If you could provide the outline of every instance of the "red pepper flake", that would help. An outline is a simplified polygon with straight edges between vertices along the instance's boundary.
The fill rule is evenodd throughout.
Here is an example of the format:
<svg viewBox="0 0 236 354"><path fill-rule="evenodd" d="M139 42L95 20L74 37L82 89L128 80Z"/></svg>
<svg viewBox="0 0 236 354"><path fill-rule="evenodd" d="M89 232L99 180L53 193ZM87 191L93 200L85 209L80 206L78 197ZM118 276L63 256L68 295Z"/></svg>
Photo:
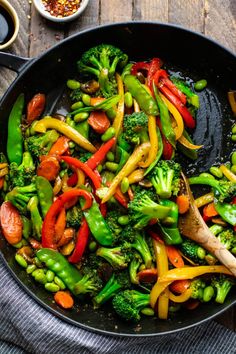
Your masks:
<svg viewBox="0 0 236 354"><path fill-rule="evenodd" d="M81 0L43 0L43 3L45 7L46 11L47 11L53 16L60 18L69 16L75 13L79 8L81 4Z"/></svg>

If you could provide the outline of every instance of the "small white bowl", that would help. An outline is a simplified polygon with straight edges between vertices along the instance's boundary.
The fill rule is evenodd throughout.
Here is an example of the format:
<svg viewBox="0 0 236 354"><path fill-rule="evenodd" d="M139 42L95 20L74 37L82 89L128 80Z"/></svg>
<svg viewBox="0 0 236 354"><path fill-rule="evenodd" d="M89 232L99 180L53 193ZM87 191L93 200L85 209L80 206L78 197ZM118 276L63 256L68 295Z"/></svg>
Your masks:
<svg viewBox="0 0 236 354"><path fill-rule="evenodd" d="M2 50L8 48L15 40L18 34L19 30L19 19L17 14L15 10L10 3L6 0L1 0L0 3L0 4L8 13L11 17L14 25L14 31L11 37L8 41L3 44L0 45L0 50Z"/></svg>
<svg viewBox="0 0 236 354"><path fill-rule="evenodd" d="M80 16L87 6L89 2L89 0L81 0L81 4L77 11L71 15L64 17L57 17L52 15L46 10L42 0L33 0L34 5L37 10L42 16L48 20L59 23L63 23L68 22L74 20L78 17Z"/></svg>

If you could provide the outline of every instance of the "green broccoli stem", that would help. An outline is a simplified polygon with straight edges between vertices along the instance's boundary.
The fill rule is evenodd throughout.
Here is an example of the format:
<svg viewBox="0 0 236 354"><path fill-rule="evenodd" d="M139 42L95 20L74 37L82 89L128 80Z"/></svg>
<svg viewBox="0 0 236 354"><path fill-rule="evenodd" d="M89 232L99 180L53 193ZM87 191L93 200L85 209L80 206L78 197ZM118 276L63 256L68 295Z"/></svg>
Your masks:
<svg viewBox="0 0 236 354"><path fill-rule="evenodd" d="M217 235L224 230L224 227L220 225L216 224L213 224L213 225L209 227L209 229L215 236Z"/></svg>
<svg viewBox="0 0 236 354"><path fill-rule="evenodd" d="M170 207L170 211L168 217L172 219L173 221L171 225L167 226L163 225L162 223L161 228L162 232L163 230L163 235L164 241L169 245L173 245L180 244L184 241L183 240L179 231L178 226L178 216L179 216L177 204L170 200L160 200L160 204L167 207ZM163 222L163 224L165 220L164 218Z"/></svg>
<svg viewBox="0 0 236 354"><path fill-rule="evenodd" d="M87 274L85 274L82 278L82 279L77 282L74 287L74 293L75 295L79 295L88 293L92 293L96 291L97 289L97 288L91 276Z"/></svg>
<svg viewBox="0 0 236 354"><path fill-rule="evenodd" d="M106 302L116 294L122 287L122 286L117 280L114 274L113 274L105 285L102 289L93 299L93 304L95 309L99 308L100 306Z"/></svg>
<svg viewBox="0 0 236 354"><path fill-rule="evenodd" d="M148 246L144 237L139 234L137 234L134 240L131 244L131 247L135 249L135 250L139 252L144 262L146 269L151 268L152 262L152 256Z"/></svg>
<svg viewBox="0 0 236 354"><path fill-rule="evenodd" d="M131 261L129 265L129 270L130 280L132 284L139 284L139 280L137 274L139 268L141 264L141 260L139 256L137 254Z"/></svg>
<svg viewBox="0 0 236 354"><path fill-rule="evenodd" d="M6 202L7 201L10 201L17 209L23 213L27 212L26 211L27 204L32 196L35 194L36 194L36 189L35 184L32 183L32 184L22 187L15 187L12 191L7 193L5 197Z"/></svg>
<svg viewBox="0 0 236 354"><path fill-rule="evenodd" d="M104 68L100 71L100 73L98 79L98 80L102 94L106 97L110 95L111 95L112 91L112 85L110 81L109 82L109 78L108 73L109 75L108 69Z"/></svg>
<svg viewBox="0 0 236 354"><path fill-rule="evenodd" d="M33 196L29 201L27 207L31 215L32 226L33 230L33 234L39 241L41 238L42 224L42 220L41 216L39 212L38 205L39 203L38 198L37 196Z"/></svg>

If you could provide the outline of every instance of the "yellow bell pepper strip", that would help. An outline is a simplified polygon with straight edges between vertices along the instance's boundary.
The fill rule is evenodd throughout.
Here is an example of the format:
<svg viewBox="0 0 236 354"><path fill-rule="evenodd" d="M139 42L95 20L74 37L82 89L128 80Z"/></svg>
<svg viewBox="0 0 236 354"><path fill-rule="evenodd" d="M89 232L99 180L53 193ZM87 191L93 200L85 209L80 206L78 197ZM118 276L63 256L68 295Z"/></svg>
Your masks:
<svg viewBox="0 0 236 354"><path fill-rule="evenodd" d="M187 289L187 290L182 293L183 294L177 295L176 295L171 292L169 292L169 299L174 302L177 303L182 303L186 301L191 297L192 291L191 289Z"/></svg>
<svg viewBox="0 0 236 354"><path fill-rule="evenodd" d="M232 111L235 117L236 115L236 98L235 91L229 91L228 94L228 98Z"/></svg>
<svg viewBox="0 0 236 354"><path fill-rule="evenodd" d="M77 172L77 183L75 188L79 188L81 186L85 184L85 176L84 172L80 169L77 169L76 174Z"/></svg>
<svg viewBox="0 0 236 354"><path fill-rule="evenodd" d="M201 266L191 267L175 268L170 270L162 276L159 277L158 280L159 283L165 283L171 281L186 279L192 279L207 273L221 273L229 275L233 275L229 270L229 269L222 265L216 265L210 266Z"/></svg>
<svg viewBox="0 0 236 354"><path fill-rule="evenodd" d="M150 304L153 309L155 309L156 302L161 294L163 293L172 282L173 281L164 282L160 283L157 281L153 287L150 294Z"/></svg>
<svg viewBox="0 0 236 354"><path fill-rule="evenodd" d="M141 181L144 177L144 174L145 170L141 169L137 169L134 171L128 176L129 184L137 183Z"/></svg>
<svg viewBox="0 0 236 354"><path fill-rule="evenodd" d="M116 74L117 86L118 90L118 94L120 97L120 101L119 99L118 106L116 116L113 123L113 127L115 130L115 137L117 138L120 133L122 127L124 115L124 88L122 79L120 75L118 74Z"/></svg>
<svg viewBox="0 0 236 354"><path fill-rule="evenodd" d="M155 254L158 273L160 277L167 273L168 271L168 259L165 244L155 239L153 239L153 246ZM169 295L169 289L166 288L159 296L158 301L158 317L161 319L167 319L168 315ZM156 303L157 299L157 297L155 300L155 292L151 291L150 295L150 299L151 303Z"/></svg>
<svg viewBox="0 0 236 354"><path fill-rule="evenodd" d="M191 150L194 150L199 149L203 147L203 145L196 145L189 142L184 136L183 134L178 140L178 142L179 142L184 146Z"/></svg>
<svg viewBox="0 0 236 354"><path fill-rule="evenodd" d="M115 177L111 183L107 192L104 197L103 196L102 203L103 203L107 202L114 194L119 184L120 184L124 177L126 177L134 171L138 165L138 164L142 159L146 157L150 148L150 144L149 142L141 144L137 147L129 158L126 163L120 171Z"/></svg>
<svg viewBox="0 0 236 354"><path fill-rule="evenodd" d="M208 204L214 201L214 195L211 191L210 193L208 193L204 195L199 197L194 201L197 207L198 208L199 208Z"/></svg>
<svg viewBox="0 0 236 354"><path fill-rule="evenodd" d="M136 112L140 112L140 108L138 103L135 99L133 100L134 112L138 113Z"/></svg>
<svg viewBox="0 0 236 354"><path fill-rule="evenodd" d="M168 109L174 118L176 123L176 127L174 127L174 131L176 136L176 140L177 140L182 136L184 129L184 125L183 120L181 115L174 105L161 93L160 94L160 95L162 99L166 105Z"/></svg>
<svg viewBox="0 0 236 354"><path fill-rule="evenodd" d="M149 138L151 146L148 156L146 160L147 161L141 161L139 164L140 167L145 168L149 167L155 159L158 151L158 138L157 134L156 117L151 115L148 118L148 128Z"/></svg>
<svg viewBox="0 0 236 354"><path fill-rule="evenodd" d="M222 165L219 167L222 172L227 179L233 182L236 182L236 175L228 169L225 165Z"/></svg>
<svg viewBox="0 0 236 354"><path fill-rule="evenodd" d="M63 134L69 138L83 148L93 153L96 151L96 148L85 138L76 130L64 122L58 120L49 116L46 116L35 124L34 129L37 132L41 133L45 133L47 129L54 129Z"/></svg>

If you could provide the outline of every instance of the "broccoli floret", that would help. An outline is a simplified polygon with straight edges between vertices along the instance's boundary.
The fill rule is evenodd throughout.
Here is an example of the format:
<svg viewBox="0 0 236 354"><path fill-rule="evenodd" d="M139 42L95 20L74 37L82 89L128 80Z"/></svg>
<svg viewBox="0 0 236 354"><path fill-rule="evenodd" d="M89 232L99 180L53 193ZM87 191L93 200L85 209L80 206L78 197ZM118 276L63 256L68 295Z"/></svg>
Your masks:
<svg viewBox="0 0 236 354"><path fill-rule="evenodd" d="M131 225L127 225L122 232L122 237L125 241L125 246L134 250L138 251L142 258L146 267L146 268L150 268L152 264L152 255L147 243L146 240L144 233L140 231L135 230Z"/></svg>
<svg viewBox="0 0 236 354"><path fill-rule="evenodd" d="M120 49L108 44L101 44L91 48L83 54L81 58L77 63L80 74L84 74L91 75L97 77L102 95L107 98L117 93L117 88L116 81L114 75L116 71L118 65L124 67L128 60L128 56L121 51Z"/></svg>
<svg viewBox="0 0 236 354"><path fill-rule="evenodd" d="M219 276L217 276L213 277L211 284L216 291L216 296L215 301L218 303L223 304L226 298L226 297L234 284L234 280L222 274Z"/></svg>
<svg viewBox="0 0 236 354"><path fill-rule="evenodd" d="M201 264L204 263L204 260L206 253L205 249L203 248L193 241L188 239L185 239L180 246L180 249L184 256L185 256L197 264Z"/></svg>
<svg viewBox="0 0 236 354"><path fill-rule="evenodd" d="M114 210L108 211L106 215L105 220L114 237L114 238L113 244L120 243L120 238L124 237L122 235L122 226L119 224L118 219L119 217L123 215L119 209L117 208Z"/></svg>
<svg viewBox="0 0 236 354"><path fill-rule="evenodd" d="M76 295L87 294L91 294L92 296L98 293L102 287L102 281L98 275L97 270L92 267L85 267L83 270L83 277L75 284L73 293Z"/></svg>
<svg viewBox="0 0 236 354"><path fill-rule="evenodd" d="M97 249L96 255L101 257L105 259L114 269L123 269L127 267L130 259L130 250L126 247L120 246L118 246L113 248L101 247Z"/></svg>
<svg viewBox="0 0 236 354"><path fill-rule="evenodd" d="M80 207L76 205L71 208L67 210L66 217L67 226L69 227L78 228L80 225L83 217L83 213Z"/></svg>
<svg viewBox="0 0 236 354"><path fill-rule="evenodd" d="M214 193L219 202L222 202L227 199L232 198L236 193L236 183L231 181L225 180L217 180L214 178L210 178L203 176L195 176L197 177L192 177L188 180L190 185L200 184L201 185L207 185L213 188Z"/></svg>
<svg viewBox="0 0 236 354"><path fill-rule="evenodd" d="M129 321L136 322L140 320L140 310L145 307L149 305L150 299L150 294L145 294L135 290L126 290L120 292L114 296L112 303L115 311L121 318L127 321Z"/></svg>
<svg viewBox="0 0 236 354"><path fill-rule="evenodd" d="M38 157L41 155L46 155L49 151L52 146L56 141L59 137L59 135L56 130L48 130L46 133L38 135L31 136L27 138L26 137L25 144L26 150L28 150L34 157Z"/></svg>
<svg viewBox="0 0 236 354"><path fill-rule="evenodd" d="M130 283L129 276L126 272L122 272L118 274L113 273L109 280L108 281L98 294L93 298L93 304L95 309L99 308L100 306L106 302L111 298L121 289L125 289L129 288L131 284Z"/></svg>
<svg viewBox="0 0 236 354"><path fill-rule="evenodd" d="M145 113L141 111L142 112L135 112L131 114L127 115L125 115L124 120L123 126L124 130L123 132L123 136L128 143L136 144L138 145L149 140L148 133L148 117Z"/></svg>
<svg viewBox="0 0 236 354"><path fill-rule="evenodd" d="M147 190L136 188L133 200L129 202L128 207L129 214L130 218L132 224L135 229L142 229L149 224L150 219L157 219L161 220L167 217L170 211L169 207L162 206L151 199Z"/></svg>
<svg viewBox="0 0 236 354"><path fill-rule="evenodd" d="M205 282L203 280L199 279L195 279L191 282L190 286L191 292L191 298L195 299L202 300L203 296L203 291L206 286Z"/></svg>
<svg viewBox="0 0 236 354"><path fill-rule="evenodd" d="M93 154L89 152L86 151L86 152L80 154L79 160L84 163L87 162L88 158L89 160Z"/></svg>
<svg viewBox="0 0 236 354"><path fill-rule="evenodd" d="M11 202L20 212L25 213L27 209L27 205L31 197L32 197L37 194L37 192L36 187L34 183L31 184L23 187L15 187L13 190L6 194L5 199L6 200Z"/></svg>
<svg viewBox="0 0 236 354"><path fill-rule="evenodd" d="M41 239L42 223L43 223L42 220L41 216L39 212L38 205L39 204L38 197L36 196L32 196L34 197L31 197L27 205L27 208L30 213L31 217L32 225L33 236L39 240Z"/></svg>
<svg viewBox="0 0 236 354"><path fill-rule="evenodd" d="M137 274L139 268L142 263L142 259L139 254L135 252L133 257L129 265L129 272L130 280L132 284L139 284L139 280Z"/></svg>
<svg viewBox="0 0 236 354"><path fill-rule="evenodd" d="M81 89L82 88L79 88L72 90L70 94L70 97L72 101L76 102L81 101L82 97L83 93L84 94Z"/></svg>
<svg viewBox="0 0 236 354"><path fill-rule="evenodd" d="M19 166L14 162L13 161L10 165L9 177L10 175L11 185L14 187L18 186L22 187L28 184L30 184L34 175L35 167L31 154L28 152L24 152L22 162Z"/></svg>
<svg viewBox="0 0 236 354"><path fill-rule="evenodd" d="M234 248L236 244L236 239L233 230L229 229L228 229L221 232L217 235L217 237L221 243L225 246L226 249L230 250Z"/></svg>
<svg viewBox="0 0 236 354"><path fill-rule="evenodd" d="M158 163L151 172L149 177L156 191L156 193L161 197L159 198L168 199L170 198L172 194L177 195L179 191L180 187L180 176L181 168L180 164L177 163L172 160L162 160L158 162Z"/></svg>

